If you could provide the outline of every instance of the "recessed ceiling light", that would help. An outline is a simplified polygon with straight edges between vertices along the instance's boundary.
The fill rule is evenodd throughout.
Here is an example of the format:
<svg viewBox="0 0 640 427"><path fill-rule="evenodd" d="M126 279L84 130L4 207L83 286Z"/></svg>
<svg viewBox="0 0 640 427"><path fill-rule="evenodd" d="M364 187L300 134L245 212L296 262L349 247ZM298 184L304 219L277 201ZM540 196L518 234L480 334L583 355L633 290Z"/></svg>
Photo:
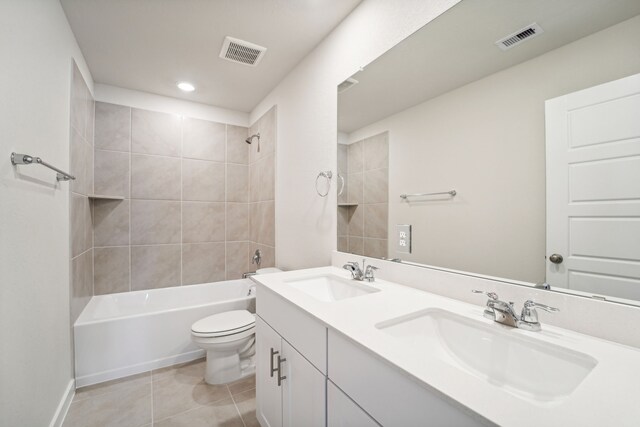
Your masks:
<svg viewBox="0 0 640 427"><path fill-rule="evenodd" d="M192 83L186 82L178 82L177 85L177 87L183 91L187 92L191 92L195 90L195 88Z"/></svg>

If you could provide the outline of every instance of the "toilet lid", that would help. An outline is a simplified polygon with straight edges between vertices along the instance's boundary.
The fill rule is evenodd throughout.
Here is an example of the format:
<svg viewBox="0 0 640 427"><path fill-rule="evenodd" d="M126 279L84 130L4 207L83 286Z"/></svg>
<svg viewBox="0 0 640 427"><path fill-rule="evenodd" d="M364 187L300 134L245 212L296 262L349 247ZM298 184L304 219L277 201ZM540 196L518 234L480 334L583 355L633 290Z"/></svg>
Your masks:
<svg viewBox="0 0 640 427"><path fill-rule="evenodd" d="M223 333L226 335L244 331L255 324L255 315L246 310L234 310L213 315L202 319L196 322L192 326L192 331L201 334L219 334Z"/></svg>

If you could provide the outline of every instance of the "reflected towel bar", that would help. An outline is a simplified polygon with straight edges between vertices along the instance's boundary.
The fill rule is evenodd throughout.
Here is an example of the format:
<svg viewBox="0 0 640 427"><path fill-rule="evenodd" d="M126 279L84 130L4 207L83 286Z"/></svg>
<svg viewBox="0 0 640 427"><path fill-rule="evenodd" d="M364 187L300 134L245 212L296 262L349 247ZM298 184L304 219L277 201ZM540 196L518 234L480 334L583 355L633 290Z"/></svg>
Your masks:
<svg viewBox="0 0 640 427"><path fill-rule="evenodd" d="M424 193L408 194L401 194L400 197L401 198L405 200L409 198L410 197L431 196L436 195L448 195L452 197L453 197L457 194L456 190L449 190L451 191L441 192Z"/></svg>
<svg viewBox="0 0 640 427"><path fill-rule="evenodd" d="M34 162L42 165L57 172L57 180L61 181L76 180L75 176L69 174L51 165L44 161L39 157L33 157L29 155L25 154L20 154L13 152L11 155L11 161L12 165L31 164Z"/></svg>

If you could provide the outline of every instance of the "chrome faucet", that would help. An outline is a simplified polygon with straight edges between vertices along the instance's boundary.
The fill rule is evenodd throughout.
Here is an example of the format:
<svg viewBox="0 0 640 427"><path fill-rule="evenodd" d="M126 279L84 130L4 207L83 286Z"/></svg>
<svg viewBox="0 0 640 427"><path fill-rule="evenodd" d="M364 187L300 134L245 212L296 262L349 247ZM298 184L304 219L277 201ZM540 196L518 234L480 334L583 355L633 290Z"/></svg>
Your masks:
<svg viewBox="0 0 640 427"><path fill-rule="evenodd" d="M261 253L260 249L256 249L256 250L253 257L251 262L252 264L256 264L258 268L260 267L262 256L261 258Z"/></svg>
<svg viewBox="0 0 640 427"><path fill-rule="evenodd" d="M352 278L354 280L371 282L375 281L374 271L379 268L372 265L365 266L367 265L365 263L366 259L362 260L362 269L358 263L359 262L349 262L344 265L343 268L351 272Z"/></svg>
<svg viewBox="0 0 640 427"><path fill-rule="evenodd" d="M489 297L483 315L488 318L502 324L531 331L541 331L541 326L536 309L539 308L548 312L558 312L559 309L535 302L532 300L527 300L524 304L521 314L518 316L515 311L513 302L506 302L499 300L497 293L477 290L472 290L472 292L485 294Z"/></svg>

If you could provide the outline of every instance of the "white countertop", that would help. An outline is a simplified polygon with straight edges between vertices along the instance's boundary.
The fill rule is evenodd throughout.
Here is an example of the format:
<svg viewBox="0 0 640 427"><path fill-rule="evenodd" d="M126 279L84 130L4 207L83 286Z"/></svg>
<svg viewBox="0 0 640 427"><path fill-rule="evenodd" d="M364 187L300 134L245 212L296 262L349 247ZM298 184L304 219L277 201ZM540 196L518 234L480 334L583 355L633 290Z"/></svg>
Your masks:
<svg viewBox="0 0 640 427"><path fill-rule="evenodd" d="M417 351L408 351L392 336L376 328L377 323L429 308L440 308L498 328L508 328L483 317L483 307L429 293L409 287L377 279L371 285L382 291L334 302L322 302L288 285L283 281L326 274L330 274L350 279L350 273L337 267L321 267L252 277L260 284L307 312L330 328L344 335L408 375L426 384L492 422L502 426L607 426L640 426L640 350L545 324L545 313L541 313L542 332L532 332L509 327L509 333L520 334L586 354L596 359L598 364L571 394L557 401L545 402L529 399L492 384L480 377ZM640 325L618 325L622 328L640 327Z"/></svg>

